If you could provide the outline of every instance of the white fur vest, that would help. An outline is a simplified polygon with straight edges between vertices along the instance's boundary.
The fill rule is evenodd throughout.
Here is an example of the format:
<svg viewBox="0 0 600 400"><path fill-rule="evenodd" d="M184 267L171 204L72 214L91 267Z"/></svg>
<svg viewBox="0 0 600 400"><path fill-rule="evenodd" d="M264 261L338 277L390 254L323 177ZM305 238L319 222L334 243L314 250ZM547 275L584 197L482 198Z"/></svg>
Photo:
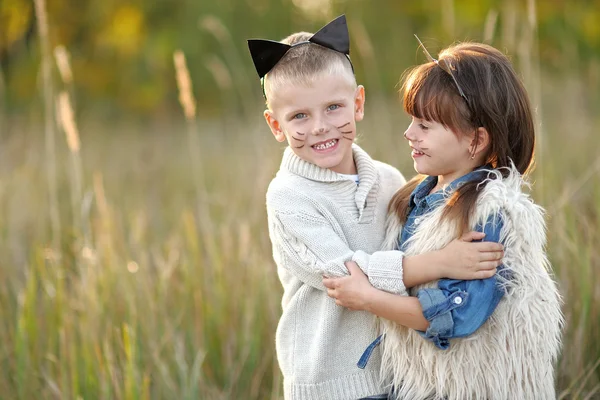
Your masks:
<svg viewBox="0 0 600 400"><path fill-rule="evenodd" d="M472 335L466 338L450 339L450 349L441 350L412 330L388 321L383 321L383 372L392 379L398 399L406 400L435 399L460 400L502 400L506 399L533 400L556 399L554 383L554 365L560 349L560 336L563 320L560 309L561 299L550 273L550 266L545 254L545 226L542 207L536 206L521 189L524 183L519 173L513 169L508 177L502 178L498 171L489 171L498 177L490 180L479 195L471 225L472 230L478 222L483 223L493 214L500 213L504 219L500 237L505 246L504 266L511 271L511 279L502 283L506 290L506 294L490 318ZM455 225L440 219L443 207L439 207L423 218L414 235L407 242L406 255L414 255L441 249L458 236ZM401 225L395 216L389 216L386 249L396 248ZM415 295L420 288L437 286L437 281L411 289L411 295Z"/></svg>

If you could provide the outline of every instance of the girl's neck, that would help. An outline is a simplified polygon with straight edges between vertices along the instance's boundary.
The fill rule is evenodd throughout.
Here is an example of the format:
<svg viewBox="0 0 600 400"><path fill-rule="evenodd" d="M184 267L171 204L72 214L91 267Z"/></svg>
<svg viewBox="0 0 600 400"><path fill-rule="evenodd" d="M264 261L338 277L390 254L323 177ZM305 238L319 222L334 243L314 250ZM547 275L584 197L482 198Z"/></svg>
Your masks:
<svg viewBox="0 0 600 400"><path fill-rule="evenodd" d="M468 168L456 171L448 174L442 175L438 175L437 183L430 193L434 193L440 190L446 189L452 182L461 177L471 172L478 167L471 167L473 168Z"/></svg>

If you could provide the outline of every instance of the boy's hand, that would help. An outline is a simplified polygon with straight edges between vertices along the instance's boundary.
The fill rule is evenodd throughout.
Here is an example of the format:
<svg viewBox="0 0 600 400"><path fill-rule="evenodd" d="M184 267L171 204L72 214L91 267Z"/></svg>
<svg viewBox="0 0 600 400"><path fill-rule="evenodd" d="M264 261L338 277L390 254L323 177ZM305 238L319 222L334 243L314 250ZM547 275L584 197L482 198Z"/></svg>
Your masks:
<svg viewBox="0 0 600 400"><path fill-rule="evenodd" d="M445 278L464 280L483 279L492 277L496 272L496 268L501 265L504 254L504 249L503 245L493 242L484 242L472 243L473 240L482 240L486 235L482 232L476 232L472 231L453 241L444 248L438 251L437 255L443 266L443 273Z"/></svg>
<svg viewBox="0 0 600 400"><path fill-rule="evenodd" d="M350 276L332 278L326 277L323 278L323 283L327 290L328 296L335 299L336 304L353 310L367 310L368 304L369 294L371 290L375 290L368 280L368 278L354 261L344 263L350 272Z"/></svg>

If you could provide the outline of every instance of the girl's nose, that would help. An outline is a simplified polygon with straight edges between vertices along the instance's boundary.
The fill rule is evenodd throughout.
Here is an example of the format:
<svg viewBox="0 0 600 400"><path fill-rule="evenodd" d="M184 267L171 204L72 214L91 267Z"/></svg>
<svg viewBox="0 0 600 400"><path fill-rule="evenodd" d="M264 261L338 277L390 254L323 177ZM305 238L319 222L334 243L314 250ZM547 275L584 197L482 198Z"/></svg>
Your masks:
<svg viewBox="0 0 600 400"><path fill-rule="evenodd" d="M416 130L414 127L414 123L411 123L407 128L404 133L403 135L406 140L412 141L416 141L417 139L417 135Z"/></svg>

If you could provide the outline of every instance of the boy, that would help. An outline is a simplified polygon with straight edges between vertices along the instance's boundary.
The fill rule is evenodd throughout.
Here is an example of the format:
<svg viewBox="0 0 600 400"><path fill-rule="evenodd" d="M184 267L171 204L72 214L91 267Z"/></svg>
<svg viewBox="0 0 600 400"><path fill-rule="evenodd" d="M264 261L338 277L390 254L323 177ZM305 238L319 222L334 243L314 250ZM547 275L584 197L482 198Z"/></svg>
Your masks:
<svg viewBox="0 0 600 400"><path fill-rule="evenodd" d="M250 40L249 45L254 63L261 78L268 108L263 115L277 141L288 143L279 172L270 184L267 194L267 211L274 258L284 290L283 311L275 336L278 359L284 378L285 399L335 399L385 398L385 384L379 376L380 354L375 344L369 346L378 335L375 316L364 312L350 311L337 305L328 298L321 277L348 275L345 261L355 261L365 273L374 287L395 294L406 294L406 287L448 276L470 279L493 275L484 262L467 266L463 258L476 253L488 261L502 258L493 252L501 250L501 246L489 243L465 246L457 241L439 252L404 258L400 251L380 251L384 237L388 202L396 190L406 182L401 174L391 166L374 160L353 142L356 136L356 123L364 117L365 88L357 85L348 55L349 43L345 17L340 16L314 35L302 32L294 34L280 42ZM472 233L471 240L482 238Z"/></svg>

